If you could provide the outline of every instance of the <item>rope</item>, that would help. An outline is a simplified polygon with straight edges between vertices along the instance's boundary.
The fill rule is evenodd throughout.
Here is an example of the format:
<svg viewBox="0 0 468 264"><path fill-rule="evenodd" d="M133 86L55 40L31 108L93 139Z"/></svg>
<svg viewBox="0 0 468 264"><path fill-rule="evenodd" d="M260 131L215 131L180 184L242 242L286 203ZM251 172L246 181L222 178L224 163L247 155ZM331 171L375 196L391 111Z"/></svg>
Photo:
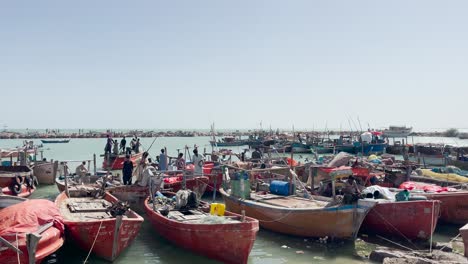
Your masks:
<svg viewBox="0 0 468 264"><path fill-rule="evenodd" d="M88 254L86 258L83 263L84 264L86 264L91 253L93 249L99 235L100 230L102 226L103 221L101 221L100 224L98 231L92 245Z"/></svg>
<svg viewBox="0 0 468 264"><path fill-rule="evenodd" d="M391 227L396 231L405 239L413 246L417 249L419 250L419 248L408 238L402 233L394 226L385 219L379 212L375 211L374 212L383 220Z"/></svg>
<svg viewBox="0 0 468 264"><path fill-rule="evenodd" d="M457 236L450 240L449 244L450 244L461 236L461 234L458 234ZM445 246L444 246L439 250L442 251L447 247L447 245Z"/></svg>

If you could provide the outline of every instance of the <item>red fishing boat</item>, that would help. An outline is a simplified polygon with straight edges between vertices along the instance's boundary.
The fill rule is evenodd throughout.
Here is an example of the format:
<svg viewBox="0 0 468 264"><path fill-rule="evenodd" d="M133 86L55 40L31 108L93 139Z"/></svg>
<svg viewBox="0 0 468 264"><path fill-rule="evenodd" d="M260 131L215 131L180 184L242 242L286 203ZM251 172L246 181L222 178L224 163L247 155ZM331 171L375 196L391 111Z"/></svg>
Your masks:
<svg viewBox="0 0 468 264"><path fill-rule="evenodd" d="M407 189L411 191L419 190L415 194L426 197L428 199L433 200L437 200L441 202L440 209L441 212L440 217L440 221L445 223L456 224L466 224L468 221L468 191L457 190L453 188L449 187L443 187L432 184L427 183L411 182L404 182L398 187L401 189Z"/></svg>
<svg viewBox="0 0 468 264"><path fill-rule="evenodd" d="M193 177L187 176L186 183L186 189L194 191L199 197L203 196L209 182L209 178L205 176L199 176ZM168 190L175 193L176 192L182 189L183 185L183 176L176 176L174 177L164 178L164 189Z"/></svg>
<svg viewBox="0 0 468 264"><path fill-rule="evenodd" d="M0 210L0 240L3 239L2 247L0 249L0 263L5 264L30 263L40 263L49 256L56 252L64 244L64 228L59 210L52 202L45 200L35 200L21 201L20 198L1 196L0 204L11 204L4 209ZM17 199L10 201L5 201L9 199ZM29 254L34 251L36 254Z"/></svg>
<svg viewBox="0 0 468 264"><path fill-rule="evenodd" d="M21 191L18 193L17 193L9 187L5 187L1 189L1 193L2 193L5 195L15 196L23 198L26 198L30 196L35 190L35 188L30 188L25 185L21 185Z"/></svg>
<svg viewBox="0 0 468 264"><path fill-rule="evenodd" d="M166 216L162 214L166 209L160 205L155 205L147 199L145 202L145 210L148 218L157 232L170 241L182 247L210 258L218 260L224 263L247 263L248 257L253 246L259 228L259 224L257 220L249 217L243 217L240 215L226 211L224 219L229 222L223 223L204 221L203 219L219 216L209 216L206 210L195 208L184 210L177 210L171 209ZM164 192L164 196L170 198L176 194Z"/></svg>
<svg viewBox="0 0 468 264"><path fill-rule="evenodd" d="M361 228L361 232L372 234L376 234L388 237L396 237L404 239L417 240L427 240L432 236L438 221L440 210L440 202L433 200L403 201L398 202L383 200L378 200L379 202L373 207L364 220Z"/></svg>
<svg viewBox="0 0 468 264"><path fill-rule="evenodd" d="M126 155L125 154L117 155L111 154L109 159L108 160L104 154L103 168L111 170L122 170L123 168L123 164L125 160ZM130 159L133 163L134 167L136 167L138 162L141 158L143 153L135 153L137 154L132 154L130 155Z"/></svg>
<svg viewBox="0 0 468 264"><path fill-rule="evenodd" d="M109 261L113 261L130 245L137 235L143 222L143 218L131 210L127 210L119 201L117 198L106 192L102 198L86 197L84 192L70 190L70 199L64 191L57 197L55 202L63 216L65 225L67 229L67 236L82 249L88 251L91 249L94 254Z"/></svg>

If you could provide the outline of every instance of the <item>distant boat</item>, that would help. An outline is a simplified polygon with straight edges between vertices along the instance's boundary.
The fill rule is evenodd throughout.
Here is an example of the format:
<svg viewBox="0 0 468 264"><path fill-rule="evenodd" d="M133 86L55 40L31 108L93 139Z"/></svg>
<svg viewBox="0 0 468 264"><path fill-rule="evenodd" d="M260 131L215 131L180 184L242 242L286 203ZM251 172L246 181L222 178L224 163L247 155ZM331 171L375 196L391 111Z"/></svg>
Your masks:
<svg viewBox="0 0 468 264"><path fill-rule="evenodd" d="M384 130L383 132L383 136L389 138L404 138L410 135L412 131L412 127L407 128L406 126L389 126L389 128Z"/></svg>
<svg viewBox="0 0 468 264"><path fill-rule="evenodd" d="M60 143L69 143L70 141L70 139L42 139L41 142L45 144Z"/></svg>
<svg viewBox="0 0 468 264"><path fill-rule="evenodd" d="M227 136L223 138L221 139L223 140L213 141L215 140L210 141L211 146L224 147L239 146L248 145L248 141L240 139L237 139L233 136Z"/></svg>

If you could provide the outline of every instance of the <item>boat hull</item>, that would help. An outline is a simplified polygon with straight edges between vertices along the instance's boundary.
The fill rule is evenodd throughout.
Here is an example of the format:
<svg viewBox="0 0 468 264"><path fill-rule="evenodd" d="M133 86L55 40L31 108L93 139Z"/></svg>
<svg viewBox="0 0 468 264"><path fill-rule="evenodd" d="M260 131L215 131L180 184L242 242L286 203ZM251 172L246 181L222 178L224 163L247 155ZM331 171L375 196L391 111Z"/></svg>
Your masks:
<svg viewBox="0 0 468 264"><path fill-rule="evenodd" d="M247 263L249 255L254 243L259 228L258 221L252 218L247 217L245 222L233 224L191 224L171 220L154 211L148 204L148 199L145 202L145 210L148 218L154 228L159 234L177 245L207 257L221 261L224 263ZM226 211L224 215L231 216L240 216Z"/></svg>
<svg viewBox="0 0 468 264"><path fill-rule="evenodd" d="M128 213L132 217L123 217L120 228L116 227L117 222L116 218L104 219L91 219L88 221L71 221L64 216L64 223L66 227L66 233L67 237L83 250L88 251L92 248L92 252L96 255L108 261L114 261L133 241L137 235L143 222L143 218L130 210ZM63 191L56 199L55 203L60 208L63 203L66 203L67 197ZM104 199L114 203L118 201L118 199L106 192ZM114 231L117 230L116 235L116 243L114 249Z"/></svg>
<svg viewBox="0 0 468 264"><path fill-rule="evenodd" d="M422 193L417 195L422 195L432 200L437 200L441 202L440 209L441 212L439 221L446 223L455 224L466 224L468 221L468 191L461 191L459 192L454 192L432 193Z"/></svg>
<svg viewBox="0 0 468 264"><path fill-rule="evenodd" d="M47 162L35 164L33 168L33 175L37 177L39 183L42 184L46 184L51 185L55 183L55 180L58 168L58 163L57 161L55 162Z"/></svg>
<svg viewBox="0 0 468 264"><path fill-rule="evenodd" d="M434 231L439 217L440 209L440 201L428 200L430 201L417 201L395 202L383 202L379 203L369 212L364 221L361 228L362 232L370 234L377 234L386 237L397 237L401 239L420 240L426 240L430 238Z"/></svg>
<svg viewBox="0 0 468 264"><path fill-rule="evenodd" d="M125 155L119 155L111 159L110 170L122 170L123 168L123 164L125 160ZM135 154L130 155L130 159L133 163L134 167L136 167L138 162L141 158L143 153L139 153ZM108 160L106 159L104 159L103 164L103 168L107 168L108 166Z"/></svg>
<svg viewBox="0 0 468 264"><path fill-rule="evenodd" d="M232 212L239 213L243 211L250 217L258 219L261 227L275 232L302 237L324 237L326 236L337 239L347 239L354 240L363 220L371 207L361 207L358 205L348 205L336 207L305 209L287 208L265 205L249 200L241 200L233 197L228 194L222 189L220 190L226 205L226 209Z"/></svg>

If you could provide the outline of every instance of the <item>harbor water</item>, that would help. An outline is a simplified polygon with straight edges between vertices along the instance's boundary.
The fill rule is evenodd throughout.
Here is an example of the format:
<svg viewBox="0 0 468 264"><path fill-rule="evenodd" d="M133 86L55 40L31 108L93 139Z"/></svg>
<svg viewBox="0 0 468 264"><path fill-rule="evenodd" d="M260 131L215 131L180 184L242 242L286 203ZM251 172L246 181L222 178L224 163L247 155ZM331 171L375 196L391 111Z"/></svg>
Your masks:
<svg viewBox="0 0 468 264"><path fill-rule="evenodd" d="M329 263L333 264L356 263L365 263L369 261L362 257L374 246L363 242L352 243L348 242L329 243L325 244L319 243L317 239L311 239L287 236L278 234L261 229L249 258L249 263L261 264L300 263ZM217 263L214 261L192 253L180 248L161 237L153 230L148 221L145 221L135 241L114 263L150 264L157 263ZM93 154L97 154L97 164L98 170L102 165L102 158L100 154L104 152L105 139L72 139L68 144L44 144L44 157L48 159L61 160L92 160ZM192 150L195 143L202 151L205 147L207 152L212 152L209 143L209 137L168 137L166 138L157 138L150 150L150 156L154 159L160 152L160 148L167 148L169 156L176 156L178 151L184 152L185 145ZM83 263L88 253L77 248L72 243L67 243L60 253L60 263ZM443 143L455 146L468 146L468 140L462 140L450 138L422 138L414 137L414 143ZM446 242L458 234L458 226L439 226L433 240ZM53 185L46 186L42 185L30 198L42 198L54 200L58 193L57 187ZM0 139L0 148L22 146L23 139ZM145 150L153 143L154 138L142 138L141 143ZM87 263L108 263L91 255ZM301 154L294 157L300 160L312 156L307 154ZM247 147L230 147L235 152L240 152ZM79 164L69 166L73 169ZM39 145L40 141L36 139L35 143ZM211 196L203 199L210 200Z"/></svg>

